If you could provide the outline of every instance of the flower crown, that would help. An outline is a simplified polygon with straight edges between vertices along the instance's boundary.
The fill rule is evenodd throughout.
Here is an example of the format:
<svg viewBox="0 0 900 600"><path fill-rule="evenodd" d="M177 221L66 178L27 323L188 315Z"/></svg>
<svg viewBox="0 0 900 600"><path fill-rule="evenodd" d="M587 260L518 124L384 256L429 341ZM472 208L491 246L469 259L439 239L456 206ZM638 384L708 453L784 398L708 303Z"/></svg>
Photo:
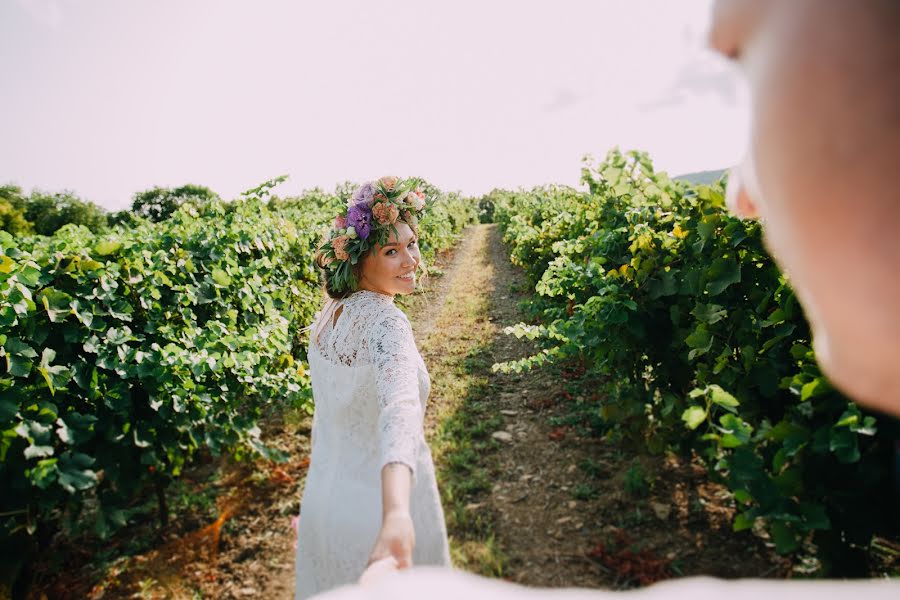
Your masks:
<svg viewBox="0 0 900 600"><path fill-rule="evenodd" d="M416 178L399 179L395 177L383 177L373 182L366 182L357 188L347 203L347 213L336 215L327 240L319 246L326 275L331 281L333 290L339 292L356 288L356 279L350 267L356 264L364 254L376 245L385 245L392 231L399 237L395 223L404 222L415 229L419 216L424 210L427 203L425 194L420 189L421 180Z"/></svg>

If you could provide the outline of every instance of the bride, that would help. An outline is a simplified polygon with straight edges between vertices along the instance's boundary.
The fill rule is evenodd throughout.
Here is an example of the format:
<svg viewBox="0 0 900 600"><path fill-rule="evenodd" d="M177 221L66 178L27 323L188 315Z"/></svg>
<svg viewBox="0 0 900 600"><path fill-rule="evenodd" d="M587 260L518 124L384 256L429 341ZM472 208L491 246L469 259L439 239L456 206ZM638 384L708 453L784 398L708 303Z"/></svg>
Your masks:
<svg viewBox="0 0 900 600"><path fill-rule="evenodd" d="M413 565L451 566L447 533L430 450L424 436L423 421L431 381L405 314L393 303L395 295L413 293L421 260L418 244L418 217L427 203L415 180L386 177L361 185L349 200L346 213L336 217L328 239L319 249L315 263L324 270L327 301L312 323L308 356L314 403L310 464L301 501L296 560L295 598L299 600L356 580L370 564L385 558L402 570Z"/></svg>

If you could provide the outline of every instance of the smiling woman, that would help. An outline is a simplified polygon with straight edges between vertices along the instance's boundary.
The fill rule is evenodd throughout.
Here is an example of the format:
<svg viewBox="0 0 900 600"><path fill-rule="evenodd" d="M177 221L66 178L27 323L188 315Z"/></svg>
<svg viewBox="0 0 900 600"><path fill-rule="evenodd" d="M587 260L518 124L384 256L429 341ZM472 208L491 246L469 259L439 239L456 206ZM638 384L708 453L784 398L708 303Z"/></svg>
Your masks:
<svg viewBox="0 0 900 600"><path fill-rule="evenodd" d="M412 293L416 285L416 270L422 266L418 240L418 216L427 203L418 181L387 177L360 185L349 202L346 215L338 215L315 260L324 271L328 300L312 324L308 353L314 404L310 465L301 502L296 563L296 596L297 600L359 579L366 567L384 558L400 569L420 564L450 566L448 538L430 450L425 440L423 422L431 382L406 316L393 302L395 295Z"/></svg>

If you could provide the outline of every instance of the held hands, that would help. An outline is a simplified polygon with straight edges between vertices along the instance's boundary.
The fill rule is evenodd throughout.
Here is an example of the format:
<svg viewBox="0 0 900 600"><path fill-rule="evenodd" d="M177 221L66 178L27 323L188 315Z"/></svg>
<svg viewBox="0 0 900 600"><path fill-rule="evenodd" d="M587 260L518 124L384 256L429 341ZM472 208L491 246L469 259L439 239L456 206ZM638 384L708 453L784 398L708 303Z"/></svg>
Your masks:
<svg viewBox="0 0 900 600"><path fill-rule="evenodd" d="M371 584L387 574L397 572L397 560L391 555L375 561L370 564L359 578L358 583L363 586Z"/></svg>
<svg viewBox="0 0 900 600"><path fill-rule="evenodd" d="M408 511L396 511L385 514L381 529L367 563L367 569L363 576L365 578L372 572L404 569L412 566L412 554L415 544L415 535L413 521ZM370 565L386 558L394 558L394 565L389 561L379 562L377 567L369 569Z"/></svg>

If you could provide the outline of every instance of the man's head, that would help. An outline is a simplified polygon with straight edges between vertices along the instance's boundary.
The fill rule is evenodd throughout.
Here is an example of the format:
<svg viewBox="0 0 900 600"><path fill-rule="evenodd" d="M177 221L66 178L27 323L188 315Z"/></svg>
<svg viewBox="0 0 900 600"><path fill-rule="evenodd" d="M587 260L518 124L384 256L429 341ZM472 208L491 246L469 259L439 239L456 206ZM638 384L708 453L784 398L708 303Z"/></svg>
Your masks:
<svg viewBox="0 0 900 600"><path fill-rule="evenodd" d="M719 0L715 6L709 41L712 47L738 62L749 83L752 105L750 145L745 163L734 170L729 187L730 204L743 216L762 218L767 246L787 274L810 319L818 360L830 379L850 396L872 407L900 415L900 2L888 0Z"/></svg>

